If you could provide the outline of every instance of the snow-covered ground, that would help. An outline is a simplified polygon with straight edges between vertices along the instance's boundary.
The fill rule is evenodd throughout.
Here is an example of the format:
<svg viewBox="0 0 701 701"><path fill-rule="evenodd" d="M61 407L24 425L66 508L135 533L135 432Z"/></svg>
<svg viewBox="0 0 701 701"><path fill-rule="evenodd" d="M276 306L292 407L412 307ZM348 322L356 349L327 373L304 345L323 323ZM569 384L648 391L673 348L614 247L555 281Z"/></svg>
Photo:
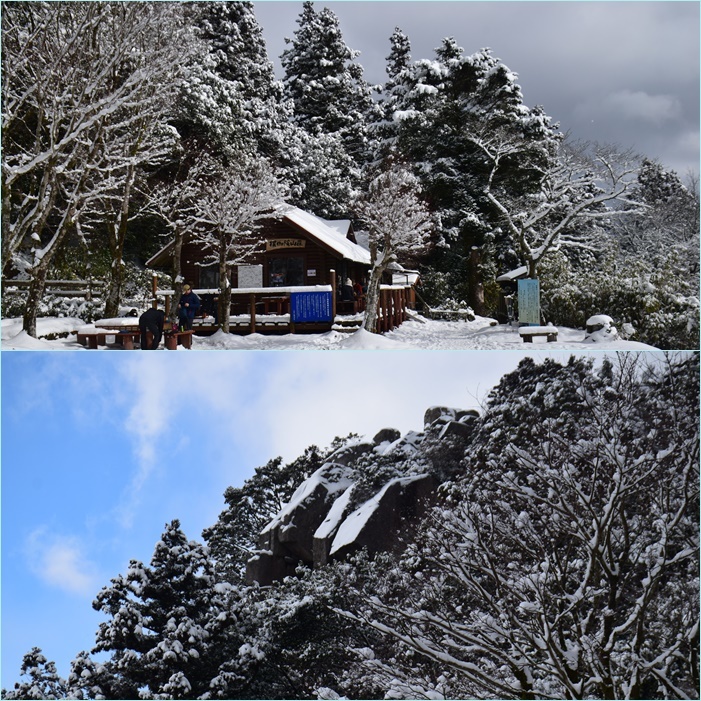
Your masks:
<svg viewBox="0 0 701 701"><path fill-rule="evenodd" d="M455 350L532 350L541 346L544 350L655 350L652 346L632 341L614 340L601 340L597 343L585 342L585 331L558 326L559 333L557 342L547 342L545 337L536 337L532 343L523 342L516 329L494 324L494 320L478 317L474 322L428 320L418 316L416 320L409 320L393 331L382 335L371 334L362 330L351 333L332 331L320 334L288 334L279 336L255 334L245 336L227 335L220 331L209 337L193 337L193 350ZM66 333L85 325L82 320L71 318L40 318L37 322L39 339L33 339L21 331L22 319L2 319L2 350L84 350L73 335L53 340L40 338L47 335ZM120 349L122 347L109 345L100 349Z"/></svg>

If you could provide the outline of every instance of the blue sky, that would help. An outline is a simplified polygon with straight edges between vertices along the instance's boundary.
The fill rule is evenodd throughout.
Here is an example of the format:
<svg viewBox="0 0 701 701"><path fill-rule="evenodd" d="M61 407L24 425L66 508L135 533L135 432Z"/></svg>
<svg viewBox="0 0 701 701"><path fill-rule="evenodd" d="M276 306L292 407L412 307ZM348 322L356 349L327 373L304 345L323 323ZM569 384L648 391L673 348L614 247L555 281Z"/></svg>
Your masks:
<svg viewBox="0 0 701 701"><path fill-rule="evenodd" d="M65 676L76 653L92 647L101 616L90 607L95 595L111 578L125 571L130 559L148 561L166 523L177 517L189 539L199 539L202 529L214 523L224 504L223 493L228 485L240 485L260 465L279 455L290 461L312 443L326 447L334 437L352 431L368 436L389 425L403 431L422 429L423 413L430 406L478 407L480 398L524 356L514 352L238 352L119 353L6 351L2 353L2 686L8 688L18 679L22 654L38 645ZM564 361L570 353L562 352L556 355ZM544 350L532 354L544 358Z"/></svg>

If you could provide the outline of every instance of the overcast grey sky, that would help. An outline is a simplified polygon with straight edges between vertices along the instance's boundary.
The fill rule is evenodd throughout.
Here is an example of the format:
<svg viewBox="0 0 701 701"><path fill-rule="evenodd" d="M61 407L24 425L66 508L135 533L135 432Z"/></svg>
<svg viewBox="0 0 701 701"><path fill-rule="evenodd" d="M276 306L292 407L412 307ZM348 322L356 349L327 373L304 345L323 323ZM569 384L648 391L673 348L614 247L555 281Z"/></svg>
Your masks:
<svg viewBox="0 0 701 701"><path fill-rule="evenodd" d="M578 138L616 143L658 160L684 178L689 170L699 172L699 3L694 1L670 2L543 2L457 1L351 0L314 3L317 10L328 6L338 15L345 42L359 51L366 78L371 83L385 82L384 67L392 31L397 25L411 38L413 59L433 58L433 50L445 36L453 36L468 54L487 47L518 75L527 106L542 105L550 116ZM293 36L303 2L295 0L263 0L255 3L256 16L264 30L269 54L280 74L279 56L286 47L284 39Z"/></svg>

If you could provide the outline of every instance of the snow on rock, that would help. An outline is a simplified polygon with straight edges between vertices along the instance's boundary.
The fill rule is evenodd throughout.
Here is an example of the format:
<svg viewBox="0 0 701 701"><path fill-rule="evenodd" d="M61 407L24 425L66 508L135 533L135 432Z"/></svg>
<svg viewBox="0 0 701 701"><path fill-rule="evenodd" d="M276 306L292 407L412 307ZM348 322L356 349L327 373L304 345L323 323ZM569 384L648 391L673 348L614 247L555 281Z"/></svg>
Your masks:
<svg viewBox="0 0 701 701"><path fill-rule="evenodd" d="M429 475L423 475L401 477L390 480L379 492L346 517L338 529L329 550L329 557L342 557L365 547L371 552L394 549L397 545L397 532L405 534L409 525L408 518L415 520L425 513L426 507L430 504L437 485L437 479Z"/></svg>
<svg viewBox="0 0 701 701"><path fill-rule="evenodd" d="M620 338L617 330L611 317L600 313L589 318L586 323L586 335L584 341L588 343L603 343L611 341L616 341Z"/></svg>

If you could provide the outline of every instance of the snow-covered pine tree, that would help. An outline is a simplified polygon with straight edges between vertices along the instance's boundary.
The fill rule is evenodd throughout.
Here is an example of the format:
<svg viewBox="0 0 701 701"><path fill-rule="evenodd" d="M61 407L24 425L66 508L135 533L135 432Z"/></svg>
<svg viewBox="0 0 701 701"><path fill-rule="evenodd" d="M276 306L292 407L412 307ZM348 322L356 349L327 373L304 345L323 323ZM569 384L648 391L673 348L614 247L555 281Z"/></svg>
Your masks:
<svg viewBox="0 0 701 701"><path fill-rule="evenodd" d="M377 317L381 282L384 274L390 264L396 261L399 256L416 257L425 253L429 232L432 227L431 218L424 203L420 198L421 190L418 180L408 170L397 166L382 173L373 179L369 186L367 194L358 202L357 215L368 227L372 269L367 287L366 304L363 328L374 333L377 328Z"/></svg>
<svg viewBox="0 0 701 701"><path fill-rule="evenodd" d="M47 660L40 648L34 647L24 655L20 672L26 679L20 682L15 683L14 688L10 690L2 689L2 699L26 699L49 700L66 698L67 688L67 682L59 676L54 662Z"/></svg>
<svg viewBox="0 0 701 701"><path fill-rule="evenodd" d="M106 652L112 654L103 667L113 678L106 680L114 690L103 689L102 694L106 695L118 690L120 695L107 698L141 698L144 692L150 698L197 698L210 691L210 682L216 675L221 664L231 656L226 637L235 630L228 597L229 586L216 581L206 547L194 541L188 541L176 520L167 525L161 539L156 545L149 567L132 560L126 575L117 576L98 595L92 607L110 617L108 621L100 625L93 653Z"/></svg>
<svg viewBox="0 0 701 701"><path fill-rule="evenodd" d="M315 446L310 446L294 461L284 464L279 457L256 469L255 474L240 487L228 487L224 494L226 508L219 516L216 523L202 532L220 575L230 582L244 583L246 564L257 546L256 539L263 529L290 499L299 484L322 465L328 451L321 451Z"/></svg>
<svg viewBox="0 0 701 701"><path fill-rule="evenodd" d="M541 108L526 108L516 75L487 49L466 56L452 38L446 38L436 50L436 60L418 60L402 72L394 116L397 127L396 150L412 165L419 176L433 211L440 216L441 226L431 262L432 267L445 272L454 296L465 300L479 313L487 312L491 302L484 299L483 283L497 275L497 267L515 267L518 261L511 235L500 228L497 213L484 194L490 175L484 156L470 138L475 133L506 132L521 148L510 155L498 183L491 183L512 193L528 193L537 185L539 172L551 159L559 138L556 129Z"/></svg>
<svg viewBox="0 0 701 701"><path fill-rule="evenodd" d="M388 77L382 89L381 97L378 103L379 113L375 122L370 125L376 149L373 163L378 164L393 153L397 136L397 121L401 120L400 110L408 88L404 83L409 70L411 59L411 47L409 39L398 26L390 37L391 50L389 55L385 58L387 62L385 70Z"/></svg>
<svg viewBox="0 0 701 701"><path fill-rule="evenodd" d="M226 155L233 156L233 150L244 150L276 160L285 137L281 134L290 115L282 100L282 84L275 79L273 65L268 56L262 29L256 19L252 2L244 0L238 2L212 2L195 4L192 13L200 35L208 48L207 66L221 85L236 103L236 111L232 114L225 102L220 107L220 130L230 129L232 141L225 150ZM197 105L191 101L192 108L197 110Z"/></svg>

